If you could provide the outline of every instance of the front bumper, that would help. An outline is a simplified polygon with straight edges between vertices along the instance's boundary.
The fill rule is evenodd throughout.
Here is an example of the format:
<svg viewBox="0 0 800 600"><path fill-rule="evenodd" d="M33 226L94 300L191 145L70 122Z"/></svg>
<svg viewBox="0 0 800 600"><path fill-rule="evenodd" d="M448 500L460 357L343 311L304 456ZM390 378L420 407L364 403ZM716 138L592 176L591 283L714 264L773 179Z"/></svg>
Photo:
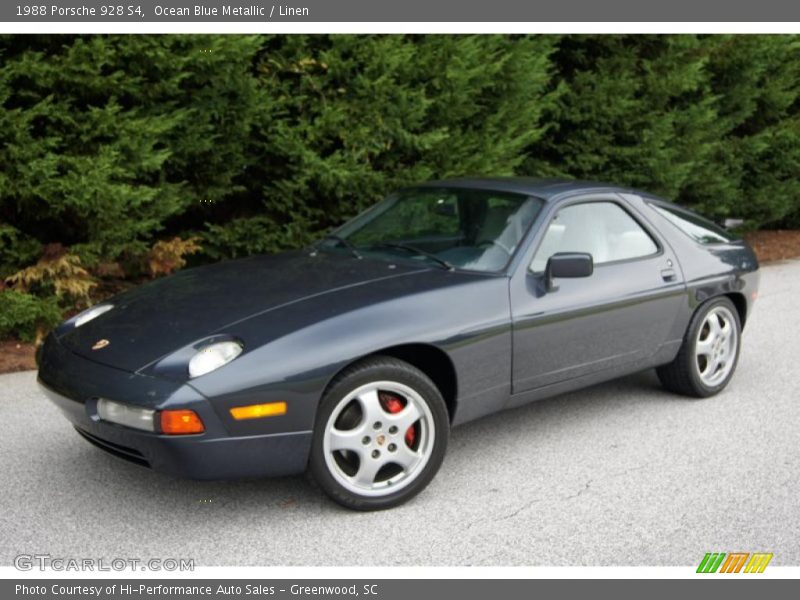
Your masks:
<svg viewBox="0 0 800 600"><path fill-rule="evenodd" d="M190 386L175 381L131 373L100 364L72 353L50 336L46 342L41 355L39 382L42 389L86 440L116 456L170 475L193 479L227 479L278 476L301 473L305 470L311 445L311 431L231 436L208 400ZM97 398L105 398L152 408L189 408L199 414L207 430L202 434L175 436L141 431L99 420L96 411Z"/></svg>

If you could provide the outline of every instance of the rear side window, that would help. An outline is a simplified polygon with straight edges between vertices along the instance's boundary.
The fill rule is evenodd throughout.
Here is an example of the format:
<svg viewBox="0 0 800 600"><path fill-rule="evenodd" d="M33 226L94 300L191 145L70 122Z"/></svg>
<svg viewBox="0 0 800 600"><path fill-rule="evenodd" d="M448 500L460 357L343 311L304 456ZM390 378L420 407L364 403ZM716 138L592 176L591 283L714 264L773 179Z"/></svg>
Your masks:
<svg viewBox="0 0 800 600"><path fill-rule="evenodd" d="M736 240L738 237L699 215L670 206L654 204L650 204L651 207L672 223L695 241L702 244L707 244L724 243Z"/></svg>

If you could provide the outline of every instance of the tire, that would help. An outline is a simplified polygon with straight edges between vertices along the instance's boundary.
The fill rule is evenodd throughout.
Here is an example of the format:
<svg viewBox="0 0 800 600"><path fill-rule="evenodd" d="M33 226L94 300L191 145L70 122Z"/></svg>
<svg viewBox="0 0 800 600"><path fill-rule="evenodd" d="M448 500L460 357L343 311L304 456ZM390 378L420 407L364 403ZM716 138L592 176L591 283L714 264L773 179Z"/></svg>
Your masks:
<svg viewBox="0 0 800 600"><path fill-rule="evenodd" d="M376 356L353 365L336 377L322 399L317 413L308 471L321 489L334 501L348 508L365 511L391 508L407 501L424 489L434 477L444 459L449 435L449 420L446 405L438 388L424 373L404 361L384 356Z"/></svg>
<svg viewBox="0 0 800 600"><path fill-rule="evenodd" d="M732 377L737 365L741 344L741 325L738 312L731 300L726 297L718 297L703 304L696 310L691 320L679 351L675 359L670 363L657 368L657 374L662 384L666 389L679 394L699 398L705 398L715 395L725 388Z"/></svg>

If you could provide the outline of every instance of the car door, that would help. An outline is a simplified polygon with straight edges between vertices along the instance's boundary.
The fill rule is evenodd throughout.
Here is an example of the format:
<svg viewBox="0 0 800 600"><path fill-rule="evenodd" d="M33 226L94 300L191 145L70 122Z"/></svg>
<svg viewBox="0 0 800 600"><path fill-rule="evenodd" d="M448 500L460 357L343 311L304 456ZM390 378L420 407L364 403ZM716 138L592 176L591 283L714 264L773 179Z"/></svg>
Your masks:
<svg viewBox="0 0 800 600"><path fill-rule="evenodd" d="M579 198L559 203L551 213L542 233L538 234L528 255L511 282L511 303L513 334L512 384L514 393L532 390L605 370L632 365L652 355L667 342L685 299L685 288L676 259L669 247L622 196L614 195ZM549 257L557 252L583 252L593 255L594 271L589 277L555 280L555 289L548 291L544 273Z"/></svg>

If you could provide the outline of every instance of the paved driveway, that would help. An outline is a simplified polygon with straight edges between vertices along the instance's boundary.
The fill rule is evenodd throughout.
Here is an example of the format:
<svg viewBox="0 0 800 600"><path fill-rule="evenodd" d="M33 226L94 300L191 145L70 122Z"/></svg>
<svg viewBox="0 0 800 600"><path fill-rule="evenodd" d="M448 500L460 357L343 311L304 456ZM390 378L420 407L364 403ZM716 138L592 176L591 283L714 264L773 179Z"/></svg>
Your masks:
<svg viewBox="0 0 800 600"><path fill-rule="evenodd" d="M762 294L745 332L743 352L737 374L726 392L703 402L662 393L653 373L644 373L498 415L455 429L444 466L431 486L409 505L385 513L357 514L337 508L301 478L229 483L177 481L109 457L83 441L37 390L33 372L0 376L0 564L10 564L18 552L83 557L193 557L199 565L375 565L693 565L708 551L768 551L776 554L772 564L800 565L800 307L800 261L767 267L762 272Z"/></svg>

